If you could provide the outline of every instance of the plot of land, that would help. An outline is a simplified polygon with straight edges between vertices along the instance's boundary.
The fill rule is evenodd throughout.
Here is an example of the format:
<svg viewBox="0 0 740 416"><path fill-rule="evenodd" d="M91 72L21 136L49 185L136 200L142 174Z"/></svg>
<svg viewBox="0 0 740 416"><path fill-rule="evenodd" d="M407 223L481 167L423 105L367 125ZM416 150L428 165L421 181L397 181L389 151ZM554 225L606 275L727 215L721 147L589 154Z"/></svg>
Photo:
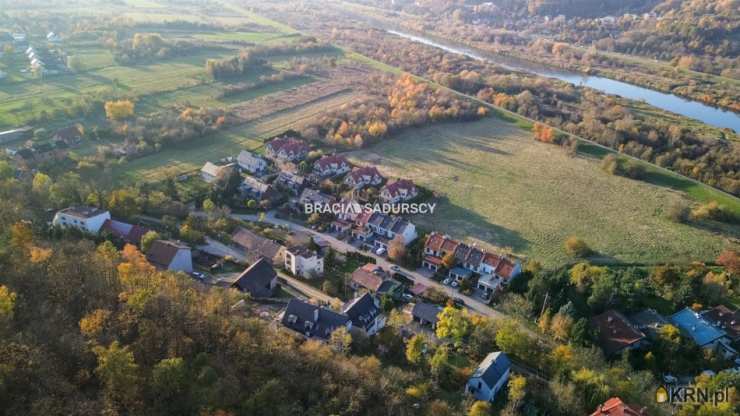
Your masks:
<svg viewBox="0 0 740 416"><path fill-rule="evenodd" d="M417 217L413 220L426 231L436 230L483 245L506 247L552 266L568 261L562 249L563 241L570 235L579 236L600 253L600 260L638 263L679 262L713 259L724 246L723 238L706 230L671 222L665 218L665 210L684 195L660 187L607 174L600 169L598 161L584 157L570 157L559 147L533 141L530 133L498 119L490 118L479 122L451 124L420 129L406 133L370 149L351 153L354 161L375 163L387 175L409 178L443 196L434 215Z"/></svg>

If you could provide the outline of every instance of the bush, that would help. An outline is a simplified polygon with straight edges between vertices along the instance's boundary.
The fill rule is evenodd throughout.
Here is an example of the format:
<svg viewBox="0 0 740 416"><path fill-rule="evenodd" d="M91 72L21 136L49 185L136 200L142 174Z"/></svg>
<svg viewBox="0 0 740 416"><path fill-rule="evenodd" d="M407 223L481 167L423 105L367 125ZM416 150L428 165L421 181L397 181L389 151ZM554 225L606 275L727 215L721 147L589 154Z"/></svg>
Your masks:
<svg viewBox="0 0 740 416"><path fill-rule="evenodd" d="M667 218L672 221L678 223L684 223L688 221L690 216L690 210L688 206L683 200L677 202L670 206L667 212Z"/></svg>
<svg viewBox="0 0 740 416"><path fill-rule="evenodd" d="M574 236L570 236L564 243L565 250L568 255L572 257L585 257L592 253L592 251L588 245L582 240Z"/></svg>

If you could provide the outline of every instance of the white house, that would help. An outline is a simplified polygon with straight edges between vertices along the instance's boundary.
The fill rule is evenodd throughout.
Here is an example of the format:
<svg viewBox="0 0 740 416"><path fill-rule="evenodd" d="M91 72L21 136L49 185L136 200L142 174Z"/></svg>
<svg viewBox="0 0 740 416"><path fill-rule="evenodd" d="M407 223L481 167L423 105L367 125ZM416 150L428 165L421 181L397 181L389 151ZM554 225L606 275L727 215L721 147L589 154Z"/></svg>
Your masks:
<svg viewBox="0 0 740 416"><path fill-rule="evenodd" d="M173 271L179 271L187 273L192 273L192 255L190 247L180 242L169 240L155 240L149 248L146 254L147 260L155 266L161 269Z"/></svg>
<svg viewBox="0 0 740 416"><path fill-rule="evenodd" d="M379 300L374 296L369 293L366 293L361 296L351 300L342 308L342 312L349 317L352 322L352 329L367 336L371 336L375 334L385 326L386 320L385 316L382 314Z"/></svg>
<svg viewBox="0 0 740 416"><path fill-rule="evenodd" d="M365 212L358 217L357 223L365 229L373 232L379 239L375 240L382 245L386 245L388 241L394 239L397 235L401 235L403 239L404 245L408 245L418 237L414 224L400 217L388 215L376 212Z"/></svg>
<svg viewBox="0 0 740 416"><path fill-rule="evenodd" d="M314 173L321 177L336 176L349 172L351 168L349 163L345 157L337 155L329 155L322 157L314 163L313 167Z"/></svg>
<svg viewBox="0 0 740 416"><path fill-rule="evenodd" d="M491 402L499 391L507 384L510 374L511 363L507 355L504 352L499 351L491 353L483 360L467 382L466 388L466 392L472 395L476 400Z"/></svg>
<svg viewBox="0 0 740 416"><path fill-rule="evenodd" d="M249 172L253 174L258 174L264 172L267 168L267 161L259 156L247 151L241 151L237 158L237 162L240 168L245 171Z"/></svg>
<svg viewBox="0 0 740 416"><path fill-rule="evenodd" d="M63 228L74 228L92 234L98 234L103 225L106 221L111 219L110 213L95 207L83 206L72 206L59 211L55 215L52 224Z"/></svg>
<svg viewBox="0 0 740 416"><path fill-rule="evenodd" d="M324 271L324 260L314 251L304 247L294 247L286 249L285 254L284 265L286 270L290 271L294 275L303 277L309 279L322 275Z"/></svg>
<svg viewBox="0 0 740 416"><path fill-rule="evenodd" d="M412 200L418 196L418 190L412 181L403 179L385 185L381 190L380 195L380 199L385 202L395 204L400 202Z"/></svg>

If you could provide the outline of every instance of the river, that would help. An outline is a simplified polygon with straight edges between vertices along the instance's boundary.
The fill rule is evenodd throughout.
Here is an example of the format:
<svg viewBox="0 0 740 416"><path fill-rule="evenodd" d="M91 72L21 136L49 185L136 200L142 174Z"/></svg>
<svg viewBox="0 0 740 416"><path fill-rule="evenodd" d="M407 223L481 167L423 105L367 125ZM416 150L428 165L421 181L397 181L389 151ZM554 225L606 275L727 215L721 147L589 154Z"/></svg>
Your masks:
<svg viewBox="0 0 740 416"><path fill-rule="evenodd" d="M713 126L732 129L736 132L740 132L740 115L729 111L717 108L692 100L600 76L587 75L571 71L566 71L517 59L479 51L463 46L455 46L450 42L442 42L424 37L394 30L386 30L390 33L410 40L439 48L449 52L460 54L479 60L493 63L509 69L531 73L568 82L577 85L589 87L602 92L621 96L633 100L644 101L652 106L697 120Z"/></svg>

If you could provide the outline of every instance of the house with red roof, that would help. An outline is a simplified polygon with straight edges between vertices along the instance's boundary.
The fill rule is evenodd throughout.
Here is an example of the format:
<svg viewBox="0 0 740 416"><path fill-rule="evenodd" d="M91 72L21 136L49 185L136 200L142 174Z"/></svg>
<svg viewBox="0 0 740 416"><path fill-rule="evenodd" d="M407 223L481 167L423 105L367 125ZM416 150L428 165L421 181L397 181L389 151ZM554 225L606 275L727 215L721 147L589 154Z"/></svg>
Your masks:
<svg viewBox="0 0 740 416"><path fill-rule="evenodd" d="M296 162L305 159L310 149L306 143L296 138L290 137L282 137L280 138L275 138L266 145L265 149L267 157L274 160L284 162Z"/></svg>
<svg viewBox="0 0 740 416"><path fill-rule="evenodd" d="M636 408L638 407L628 405L622 401L619 397L612 397L598 407L590 416L647 416L646 408Z"/></svg>
<svg viewBox="0 0 740 416"><path fill-rule="evenodd" d="M104 222L101 230L109 233L113 236L127 243L133 244L138 246L144 234L151 231L147 228L139 225L131 224L112 219L108 219Z"/></svg>
<svg viewBox="0 0 740 416"><path fill-rule="evenodd" d="M590 325L598 334L598 343L607 357L619 354L623 351L638 348L642 345L642 341L646 338L645 334L637 328L624 316L615 310L609 310L591 318Z"/></svg>
<svg viewBox="0 0 740 416"><path fill-rule="evenodd" d="M362 188L366 186L379 186L384 180L383 176L379 172L374 166L366 166L364 167L359 167L355 168L349 173L345 179L345 183L350 186L356 188Z"/></svg>
<svg viewBox="0 0 740 416"><path fill-rule="evenodd" d="M323 178L341 175L351 171L351 166L345 157L338 155L328 155L322 157L314 163L313 170L316 175Z"/></svg>
<svg viewBox="0 0 740 416"><path fill-rule="evenodd" d="M380 199L384 202L394 204L415 199L418 195L418 190L411 180L401 179L385 185L380 192Z"/></svg>

